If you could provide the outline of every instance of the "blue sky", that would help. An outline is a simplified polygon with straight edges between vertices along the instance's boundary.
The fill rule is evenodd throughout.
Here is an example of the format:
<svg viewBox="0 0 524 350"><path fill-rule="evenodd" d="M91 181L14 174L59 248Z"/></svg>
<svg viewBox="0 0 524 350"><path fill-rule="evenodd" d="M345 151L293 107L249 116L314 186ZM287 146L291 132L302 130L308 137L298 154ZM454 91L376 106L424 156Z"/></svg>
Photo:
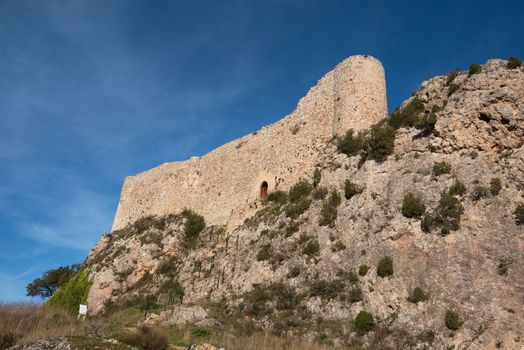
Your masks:
<svg viewBox="0 0 524 350"><path fill-rule="evenodd" d="M166 162L203 154L224 143L276 121L293 110L300 97L341 60L352 54L372 54L382 61L386 70L389 108L393 109L413 93L424 79L495 57L524 56L524 4L520 1L441 1L435 2L407 1L271 1L79 1L75 0L49 1L0 1L0 301L26 300L25 285L48 269L83 261L90 248L102 233L110 230L124 177Z"/></svg>

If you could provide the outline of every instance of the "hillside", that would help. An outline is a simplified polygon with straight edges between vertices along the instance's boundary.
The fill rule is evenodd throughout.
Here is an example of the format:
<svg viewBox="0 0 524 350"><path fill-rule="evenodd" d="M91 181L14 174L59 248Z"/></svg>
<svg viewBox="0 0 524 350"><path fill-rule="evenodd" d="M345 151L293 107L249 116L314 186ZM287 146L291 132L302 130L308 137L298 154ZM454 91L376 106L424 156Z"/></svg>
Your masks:
<svg viewBox="0 0 524 350"><path fill-rule="evenodd" d="M298 335L317 342L375 348L488 349L492 348L519 349L524 346L523 292L524 218L524 67L509 69L506 61L494 59L479 67L430 79L388 119L363 132L332 141L317 160L316 171L286 192L271 193L258 212L241 226L229 231L224 227L203 225L198 213L189 212L161 217L146 217L122 229L103 235L85 260L94 281L88 298L89 308L98 313L138 303L145 295L152 295L162 307L149 316L148 323L179 324L187 322L210 328L234 328L248 332L261 329L280 336Z"/></svg>

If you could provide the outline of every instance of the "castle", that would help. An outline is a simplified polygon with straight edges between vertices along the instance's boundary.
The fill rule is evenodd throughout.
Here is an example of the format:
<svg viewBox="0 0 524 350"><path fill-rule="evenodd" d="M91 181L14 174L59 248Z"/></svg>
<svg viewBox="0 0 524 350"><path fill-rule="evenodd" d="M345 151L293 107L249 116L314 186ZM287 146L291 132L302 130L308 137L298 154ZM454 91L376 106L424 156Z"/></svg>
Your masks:
<svg viewBox="0 0 524 350"><path fill-rule="evenodd" d="M117 230L144 216L177 213L186 208L191 209L205 217L207 223L213 225L224 225L233 229L259 209L262 198L272 191L288 189L301 178L311 175L321 150L336 136L343 135L350 128L357 130L368 128L387 116L387 107L384 69L378 59L365 55L355 55L344 60L322 78L299 102L294 112L277 122L222 146L201 157L194 157L185 161L166 163L137 175L126 177L112 229Z"/></svg>

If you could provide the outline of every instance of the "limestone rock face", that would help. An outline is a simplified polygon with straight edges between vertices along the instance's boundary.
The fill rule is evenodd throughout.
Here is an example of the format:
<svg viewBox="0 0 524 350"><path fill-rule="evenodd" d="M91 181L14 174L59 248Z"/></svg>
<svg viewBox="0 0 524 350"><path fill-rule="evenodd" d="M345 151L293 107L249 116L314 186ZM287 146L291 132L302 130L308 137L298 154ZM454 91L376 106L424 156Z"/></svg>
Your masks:
<svg viewBox="0 0 524 350"><path fill-rule="evenodd" d="M433 132L423 135L415 128L401 128L396 131L394 151L383 163L338 153L335 141L324 147L314 165L322 174L317 186L305 199L310 205L298 211L293 204L257 203L257 213L232 231L220 226L209 226L200 233L197 241L188 246L184 228L187 218L180 215L144 219L123 229L104 235L88 257L94 283L89 296L90 311L101 312L108 303L116 303L153 293L168 310L151 320L198 322L211 319L219 325L233 319L249 322L283 335L298 334L310 339L319 339L321 332L336 344L387 348L476 349L522 349L524 345L524 268L524 226L518 224L514 212L524 198L524 68L508 70L504 60L489 60L482 68L482 72L471 76L461 71L450 83L446 77L435 77L423 83L420 90L402 106L416 98L422 102L426 113L435 113L437 119ZM403 201L410 192L425 206L425 219L403 215ZM360 311L371 312L376 327L368 333L358 332L353 321ZM341 199L334 218L326 225L321 225L321 216L329 214L329 200L335 191ZM168 287L175 280L183 289L182 305L171 297ZM454 331L446 323L447 311L457 312L461 325ZM358 191L347 197L344 188L346 179L357 185ZM385 256L392 259L392 274L380 264ZM458 216L458 226L445 226L452 215ZM446 164L445 171L435 171L435 163ZM424 299L414 292L417 287L423 291ZM457 180L464 185L463 191L457 190ZM451 94L450 84L458 85ZM322 187L330 192L323 196ZM307 180L314 182L312 172Z"/></svg>

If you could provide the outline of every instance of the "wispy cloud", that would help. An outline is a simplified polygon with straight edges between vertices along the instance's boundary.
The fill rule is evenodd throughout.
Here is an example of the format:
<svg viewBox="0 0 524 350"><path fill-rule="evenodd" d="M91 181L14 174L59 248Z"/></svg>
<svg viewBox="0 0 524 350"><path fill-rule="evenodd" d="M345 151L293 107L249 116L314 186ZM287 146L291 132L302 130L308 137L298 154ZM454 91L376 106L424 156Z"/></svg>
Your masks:
<svg viewBox="0 0 524 350"><path fill-rule="evenodd" d="M58 246L71 249L78 249L85 252L89 250L101 233L109 230L108 223L112 221L113 213L114 199L82 189L78 190L74 190L63 199L63 202L59 203L52 201L48 203L47 210L42 210L42 214L46 215L42 221L33 220L29 217L22 221L17 226L17 232L22 235L51 246Z"/></svg>

